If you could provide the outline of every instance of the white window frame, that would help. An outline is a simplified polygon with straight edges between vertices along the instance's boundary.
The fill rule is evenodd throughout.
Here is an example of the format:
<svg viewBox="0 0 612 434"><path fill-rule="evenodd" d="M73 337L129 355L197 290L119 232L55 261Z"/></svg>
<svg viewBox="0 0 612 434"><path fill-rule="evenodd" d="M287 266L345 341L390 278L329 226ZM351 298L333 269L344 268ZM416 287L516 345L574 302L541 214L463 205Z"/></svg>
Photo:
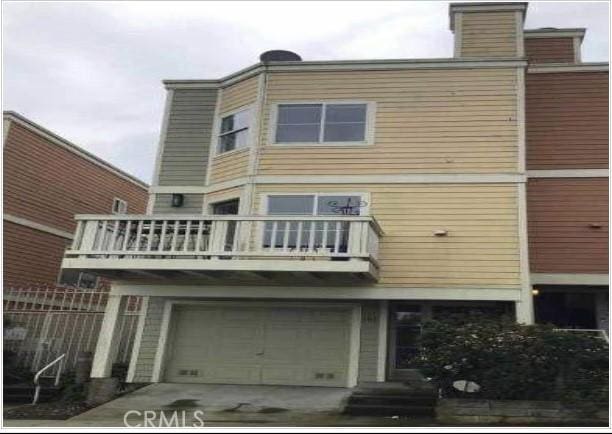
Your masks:
<svg viewBox="0 0 612 434"><path fill-rule="evenodd" d="M295 100L293 101L278 101L273 104L270 109L270 119L267 137L267 146L282 147L342 147L369 146L374 145L376 112L376 102L371 101L357 100ZM279 105L298 105L300 104L321 104L323 107L321 115L321 124L319 134L319 141L315 142L276 142L276 134ZM348 141L344 142L340 141L327 142L323 141L324 136L325 114L325 106L339 104L364 104L366 107L364 141Z"/></svg>
<svg viewBox="0 0 612 434"><path fill-rule="evenodd" d="M299 192L283 191L281 192L271 192L263 193L260 199L259 208L261 215L268 216L269 198L273 196L314 196L312 213L311 216L317 216L318 205L320 197L333 196L359 196L361 201L365 201L366 205L361 209L360 216L370 216L370 192L348 192L344 191L322 192ZM264 225L258 225L255 235L255 239L258 246L263 244L264 236ZM282 215L278 215L280 221L282 219ZM343 216L338 213L339 218Z"/></svg>
<svg viewBox="0 0 612 434"><path fill-rule="evenodd" d="M92 275L92 273L80 272L79 271L76 285L70 285L62 282L62 274L64 270L60 269L57 280L57 285L61 287L74 288L79 288L79 289L95 291L100 289L100 284L101 280L100 276L95 276L95 284L93 288L81 286L81 282L84 274L88 274Z"/></svg>
<svg viewBox="0 0 612 434"><path fill-rule="evenodd" d="M261 198L260 207L260 211L262 215L268 216L269 204L269 198L273 196L314 196L312 214L309 216L317 216L318 205L320 197L333 196L359 196L361 200L366 202L366 206L360 209L360 216L370 216L370 193L366 192L347 192L343 191L337 192L292 192L288 191L286 192L276 192L264 193ZM278 215L279 219L283 219L281 215Z"/></svg>
<svg viewBox="0 0 612 434"><path fill-rule="evenodd" d="M250 150L254 141L253 135L255 119L255 114L252 105L247 105L218 115L214 123L213 146L212 145L213 154L213 158L230 155ZM244 147L236 148L230 151L223 152L219 152L219 143L221 135L221 130L222 120L227 117L235 115L245 111L249 111L249 124L247 130L247 141ZM227 132L224 135L231 133Z"/></svg>
<svg viewBox="0 0 612 434"><path fill-rule="evenodd" d="M116 197L113 198L113 203L112 208L111 210L112 214L120 215L123 214L127 214L128 206L128 202L120 198ZM118 205L116 210L116 207L117 203Z"/></svg>

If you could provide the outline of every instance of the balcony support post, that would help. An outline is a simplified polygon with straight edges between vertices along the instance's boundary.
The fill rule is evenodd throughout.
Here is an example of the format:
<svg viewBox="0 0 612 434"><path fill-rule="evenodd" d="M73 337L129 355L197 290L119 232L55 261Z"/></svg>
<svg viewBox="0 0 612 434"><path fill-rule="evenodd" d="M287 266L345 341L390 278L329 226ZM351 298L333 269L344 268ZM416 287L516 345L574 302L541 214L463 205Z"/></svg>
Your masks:
<svg viewBox="0 0 612 434"><path fill-rule="evenodd" d="M118 295L109 295L102 322L94 356L91 374L91 378L106 378L111 376L112 364L114 363L120 343L120 329L121 315L125 309L127 297Z"/></svg>

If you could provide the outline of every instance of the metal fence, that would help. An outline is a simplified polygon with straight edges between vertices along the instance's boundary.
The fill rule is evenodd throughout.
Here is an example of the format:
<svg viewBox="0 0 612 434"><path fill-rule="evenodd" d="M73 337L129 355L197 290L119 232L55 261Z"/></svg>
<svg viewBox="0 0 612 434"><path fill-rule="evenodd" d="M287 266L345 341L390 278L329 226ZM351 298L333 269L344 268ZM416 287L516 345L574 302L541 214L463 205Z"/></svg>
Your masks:
<svg viewBox="0 0 612 434"><path fill-rule="evenodd" d="M77 362L78 354L83 351L94 352L109 295L107 291L64 288L17 288L5 289L3 296L4 330L4 352L9 351L14 353L20 367L36 371L60 355L66 353L65 368L72 371ZM128 363L130 356L142 303L141 297L129 296L125 308L120 318L120 342L116 362Z"/></svg>

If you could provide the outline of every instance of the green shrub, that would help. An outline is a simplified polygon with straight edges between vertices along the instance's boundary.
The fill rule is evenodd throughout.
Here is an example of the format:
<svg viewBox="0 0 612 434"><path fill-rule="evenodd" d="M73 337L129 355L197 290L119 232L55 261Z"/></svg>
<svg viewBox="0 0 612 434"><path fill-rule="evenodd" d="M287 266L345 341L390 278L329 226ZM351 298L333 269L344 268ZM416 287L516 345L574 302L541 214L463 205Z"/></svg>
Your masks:
<svg viewBox="0 0 612 434"><path fill-rule="evenodd" d="M477 316L448 318L443 321L432 321L424 324L421 354L411 363L435 382L446 396L461 396L490 399L559 400L570 402L583 401L606 401L608 394L608 350L606 342L596 337L579 333L555 331L551 326L538 325L526 326L518 324L509 318L493 319L489 317ZM455 389L452 383L459 380L473 381L481 387L477 393L466 393Z"/></svg>

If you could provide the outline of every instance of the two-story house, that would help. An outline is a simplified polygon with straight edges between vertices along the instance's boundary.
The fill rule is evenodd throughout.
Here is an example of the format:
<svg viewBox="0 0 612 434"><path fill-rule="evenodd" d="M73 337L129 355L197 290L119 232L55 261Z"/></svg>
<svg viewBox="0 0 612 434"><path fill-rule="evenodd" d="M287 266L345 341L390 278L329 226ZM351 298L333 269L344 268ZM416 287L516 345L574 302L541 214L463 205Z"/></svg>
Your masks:
<svg viewBox="0 0 612 434"><path fill-rule="evenodd" d="M15 292L33 288L51 288L65 286L92 289L100 286L99 276L77 270L61 270L61 264L66 247L72 243L75 226L74 215L78 213L143 213L146 209L148 185L136 178L117 168L43 127L15 112L5 111L3 115L3 213L3 284L5 292L11 291Z"/></svg>
<svg viewBox="0 0 612 434"><path fill-rule="evenodd" d="M530 280L527 205L526 91L527 67L524 22L527 3L471 3L450 5L450 24L456 41L453 58L340 61L303 61L293 52L265 52L259 63L218 80L166 80L167 99L153 184L146 215L79 215L74 244L62 263L65 269L92 272L112 279L112 298L107 307L91 376L102 386L109 376L118 336L117 318L128 295L142 295L146 313L141 316L128 377L133 382L186 382L336 386L351 387L361 382L403 379L409 361L417 353L420 324L426 319L443 317L452 312L486 311L496 315L511 314L522 324L534 322L532 287Z"/></svg>

